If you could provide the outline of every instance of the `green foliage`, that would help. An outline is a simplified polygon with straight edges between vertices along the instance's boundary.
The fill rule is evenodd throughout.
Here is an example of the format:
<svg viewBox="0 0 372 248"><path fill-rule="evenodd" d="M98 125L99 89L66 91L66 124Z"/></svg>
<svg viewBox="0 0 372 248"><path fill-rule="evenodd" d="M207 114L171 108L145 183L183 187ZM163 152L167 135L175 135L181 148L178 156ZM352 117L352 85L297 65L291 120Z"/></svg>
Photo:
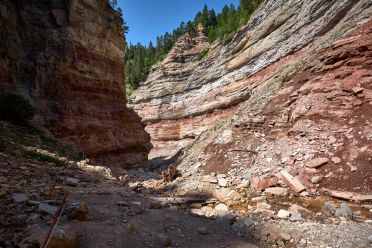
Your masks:
<svg viewBox="0 0 372 248"><path fill-rule="evenodd" d="M42 162L52 163L56 165L57 166L62 166L64 165L64 161L63 161L55 155L53 154L32 149L28 149L27 151L26 149L26 155L27 155L32 158Z"/></svg>
<svg viewBox="0 0 372 248"><path fill-rule="evenodd" d="M204 50L198 54L197 59L200 61L201 60L208 54L209 50L210 49L206 49Z"/></svg>
<svg viewBox="0 0 372 248"><path fill-rule="evenodd" d="M171 33L166 32L165 34L158 37L155 46L150 42L148 46L143 45L139 43L135 45L131 44L127 47L125 57L126 64L125 69L126 81L130 88L135 90L139 85L139 83L145 81L149 73L152 66L163 59L170 50L179 37L187 32L193 35L196 33L196 29L199 23L204 27L204 31L210 43L225 36L233 32L246 23L262 1L263 0L241 0L238 8L231 4L230 6L225 5L221 12L217 16L213 9L208 9L207 5L204 6L203 10L197 13L193 21L181 22L180 26L172 31ZM208 52L203 51L202 53L197 56L200 61Z"/></svg>
<svg viewBox="0 0 372 248"><path fill-rule="evenodd" d="M12 93L8 93L2 92L0 95L0 118L4 120L10 121L14 123L21 124L26 124L33 118L36 113L36 109L30 104L30 102L20 95Z"/></svg>

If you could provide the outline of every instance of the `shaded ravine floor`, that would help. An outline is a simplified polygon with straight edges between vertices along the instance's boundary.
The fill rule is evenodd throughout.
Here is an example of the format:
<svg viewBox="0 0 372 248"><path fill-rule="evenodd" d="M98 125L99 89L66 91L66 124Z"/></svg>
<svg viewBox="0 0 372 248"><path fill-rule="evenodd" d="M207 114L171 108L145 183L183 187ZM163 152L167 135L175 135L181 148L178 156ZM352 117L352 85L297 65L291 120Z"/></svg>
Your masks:
<svg viewBox="0 0 372 248"><path fill-rule="evenodd" d="M72 223L79 235L78 242L78 247L163 247L167 246L176 247L227 247L236 248L240 247L253 248L253 240L238 236L229 231L227 227L216 222L218 221L194 215L185 210L181 210L175 207L156 209L149 209L150 202L146 197L138 195L129 196L130 194L114 183L103 182L100 186L101 190L96 191L96 187L82 190L78 190L70 195L71 199L78 201L85 200L89 207L89 214L90 220ZM126 215L126 211L125 203L129 206L131 202L140 202L144 208L144 213L135 213L131 216Z"/></svg>

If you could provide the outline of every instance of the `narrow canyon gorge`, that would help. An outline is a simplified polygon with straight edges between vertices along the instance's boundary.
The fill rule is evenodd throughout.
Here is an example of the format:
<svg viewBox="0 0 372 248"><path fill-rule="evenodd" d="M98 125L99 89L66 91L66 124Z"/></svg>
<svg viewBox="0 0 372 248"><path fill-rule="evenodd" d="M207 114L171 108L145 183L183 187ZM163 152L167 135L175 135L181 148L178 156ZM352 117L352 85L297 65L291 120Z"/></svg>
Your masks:
<svg viewBox="0 0 372 248"><path fill-rule="evenodd" d="M16 123L0 115L0 247L47 247L52 248L97 247L212 247L244 248L267 247L372 247L372 2L368 0L264 0L246 23L236 31L213 42L209 41L203 26L199 23L192 34L187 32L177 39L168 54L151 68L148 76L130 96L126 96L125 67L125 24L120 13L110 1L88 0L0 0L0 114L8 113L4 96L20 96L37 110L28 123Z"/></svg>

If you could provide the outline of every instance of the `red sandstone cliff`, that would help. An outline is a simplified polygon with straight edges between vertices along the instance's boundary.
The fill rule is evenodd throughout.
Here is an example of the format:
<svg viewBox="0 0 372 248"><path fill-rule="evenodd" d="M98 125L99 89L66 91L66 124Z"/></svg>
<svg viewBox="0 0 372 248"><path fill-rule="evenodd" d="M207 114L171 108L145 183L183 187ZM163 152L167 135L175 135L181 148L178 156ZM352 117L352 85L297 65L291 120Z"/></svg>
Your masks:
<svg viewBox="0 0 372 248"><path fill-rule="evenodd" d="M107 1L89 0L60 0L56 1L0 1L0 39L1 43L0 52L0 89L19 92L30 98L37 107L39 111L38 121L53 133L56 137L73 144L90 158L111 165L120 165L124 167L136 167L145 164L150 147L149 136L145 131L140 119L133 111L126 108L124 76L124 51L125 47L124 36L121 28L122 20L109 5Z"/></svg>

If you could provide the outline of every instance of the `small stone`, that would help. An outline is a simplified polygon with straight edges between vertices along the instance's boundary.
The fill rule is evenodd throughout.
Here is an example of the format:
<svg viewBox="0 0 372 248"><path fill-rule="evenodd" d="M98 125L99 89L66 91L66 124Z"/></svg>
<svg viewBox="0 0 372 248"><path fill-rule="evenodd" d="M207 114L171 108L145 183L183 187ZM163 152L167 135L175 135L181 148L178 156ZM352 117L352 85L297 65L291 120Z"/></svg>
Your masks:
<svg viewBox="0 0 372 248"><path fill-rule="evenodd" d="M284 239L285 241L289 241L291 238L291 236L286 233L280 233L280 237Z"/></svg>
<svg viewBox="0 0 372 248"><path fill-rule="evenodd" d="M12 196L12 198L13 202L17 203L21 203L29 200L29 197L25 194L16 194Z"/></svg>
<svg viewBox="0 0 372 248"><path fill-rule="evenodd" d="M214 209L217 211L221 211L225 212L229 211L228 207L224 204L222 203L218 203L220 204L216 205Z"/></svg>
<svg viewBox="0 0 372 248"><path fill-rule="evenodd" d="M202 208L202 204L200 203L192 203L191 205L190 203L190 208L197 209L201 209Z"/></svg>
<svg viewBox="0 0 372 248"><path fill-rule="evenodd" d="M322 158L316 158L309 161L305 164L306 167L311 168L318 168L328 163L329 161L329 159L324 157L320 157Z"/></svg>
<svg viewBox="0 0 372 248"><path fill-rule="evenodd" d="M129 207L129 204L128 203L123 201L119 201L118 203L117 201L117 205L123 207Z"/></svg>
<svg viewBox="0 0 372 248"><path fill-rule="evenodd" d="M135 202L131 202L130 205L131 210L137 214L141 214L144 213L144 208L141 202L133 201Z"/></svg>
<svg viewBox="0 0 372 248"><path fill-rule="evenodd" d="M209 234L208 229L204 227L201 227L197 229L197 233L203 235L205 235Z"/></svg>
<svg viewBox="0 0 372 248"><path fill-rule="evenodd" d="M214 183L212 184L217 184L218 182L218 180L214 177L210 175L207 175L203 177L203 181L205 182Z"/></svg>
<svg viewBox="0 0 372 248"><path fill-rule="evenodd" d="M275 215L275 211L274 211L263 209L264 210L259 210L259 212L260 212L262 216L266 217L271 218Z"/></svg>
<svg viewBox="0 0 372 248"><path fill-rule="evenodd" d="M87 219L87 215L89 211L88 208L87 203L85 202L81 202L67 207L66 212L68 212L68 215L69 219L82 221Z"/></svg>
<svg viewBox="0 0 372 248"><path fill-rule="evenodd" d="M291 166L295 164L296 160L294 157L291 157L287 159L286 163Z"/></svg>
<svg viewBox="0 0 372 248"><path fill-rule="evenodd" d="M172 241L170 237L166 235L160 234L156 235L158 236L162 243L164 247L170 247L172 245Z"/></svg>
<svg viewBox="0 0 372 248"><path fill-rule="evenodd" d="M372 235L369 235L368 238L369 242L372 243Z"/></svg>
<svg viewBox="0 0 372 248"><path fill-rule="evenodd" d="M273 188L269 188L265 189L265 194L281 196L287 196L288 194L288 190L287 188L275 187L271 187Z"/></svg>
<svg viewBox="0 0 372 248"><path fill-rule="evenodd" d="M260 197L255 197L250 200L254 203L257 202L261 202L266 200L266 196L258 196Z"/></svg>
<svg viewBox="0 0 372 248"><path fill-rule="evenodd" d="M309 210L301 206L296 204L292 204L288 210L291 214L312 214L314 213Z"/></svg>
<svg viewBox="0 0 372 248"><path fill-rule="evenodd" d="M314 184L317 184L321 182L323 179L323 177L321 176L314 176L311 178L311 182Z"/></svg>
<svg viewBox="0 0 372 248"><path fill-rule="evenodd" d="M334 203L330 202L326 202L324 206L321 211L326 214L333 215L335 212L337 207Z"/></svg>
<svg viewBox="0 0 372 248"><path fill-rule="evenodd" d="M66 176L65 181L68 186L71 186L76 187L80 181L79 179L68 177L67 178Z"/></svg>
<svg viewBox="0 0 372 248"><path fill-rule="evenodd" d="M22 247L40 247L42 246L46 236L49 229L48 225L37 224L29 227L25 229L21 236L21 240L16 240L17 246ZM77 235L75 230L71 226L67 225L61 226L56 226L48 244L48 247L63 247L67 248L77 247Z"/></svg>
<svg viewBox="0 0 372 248"><path fill-rule="evenodd" d="M266 209L267 210L271 208L271 205L266 202L258 202L257 205L257 209Z"/></svg>
<svg viewBox="0 0 372 248"><path fill-rule="evenodd" d="M226 179L224 178L218 178L218 185L221 187L227 187L228 185L228 183Z"/></svg>
<svg viewBox="0 0 372 248"><path fill-rule="evenodd" d="M339 164L341 161L342 160L338 157L332 157L331 161L335 164Z"/></svg>
<svg viewBox="0 0 372 248"><path fill-rule="evenodd" d="M352 166L352 164L350 167L350 171L353 172L357 171L357 167L356 166Z"/></svg>
<svg viewBox="0 0 372 248"><path fill-rule="evenodd" d="M240 184L239 184L237 188L249 188L250 185L250 181L246 179L243 179Z"/></svg>
<svg viewBox="0 0 372 248"><path fill-rule="evenodd" d="M347 219L347 220L351 220L353 217L353 213L349 206L347 205L349 204L343 203L342 203L339 208L337 208L335 212L335 216L341 218L339 217L343 217Z"/></svg>
<svg viewBox="0 0 372 248"><path fill-rule="evenodd" d="M301 214L295 213L291 214L290 215L289 220L293 222L300 221L304 220L303 219L301 216Z"/></svg>
<svg viewBox="0 0 372 248"><path fill-rule="evenodd" d="M237 217L232 214L225 214L223 218L231 225L235 223L236 219L236 218Z"/></svg>
<svg viewBox="0 0 372 248"><path fill-rule="evenodd" d="M260 177L256 177L252 179L252 187L257 190L259 191L264 190L267 188L274 186L278 183L278 179L276 176L268 178L263 178L262 176Z"/></svg>
<svg viewBox="0 0 372 248"><path fill-rule="evenodd" d="M157 202L151 202L149 208L152 209L160 209L162 207L161 203Z"/></svg>
<svg viewBox="0 0 372 248"><path fill-rule="evenodd" d="M290 216L290 213L286 210L281 209L280 211L279 209L277 216L279 217L277 218L286 219Z"/></svg>
<svg viewBox="0 0 372 248"><path fill-rule="evenodd" d="M241 195L237 192L235 190L231 190L227 188L222 188L213 192L213 196L221 202L226 202L224 201L231 200L238 201L241 199Z"/></svg>
<svg viewBox="0 0 372 248"><path fill-rule="evenodd" d="M49 214L50 215L54 216L58 209L58 207L50 205L46 203L40 203L38 209L40 212Z"/></svg>
<svg viewBox="0 0 372 248"><path fill-rule="evenodd" d="M363 92L364 89L361 87L358 86L354 87L351 89L354 94L358 94Z"/></svg>
<svg viewBox="0 0 372 248"><path fill-rule="evenodd" d="M5 177L1 176L0 179L0 183L5 183L9 180Z"/></svg>
<svg viewBox="0 0 372 248"><path fill-rule="evenodd" d="M248 171L249 172L247 172L244 174L244 178L249 181L252 179L252 173Z"/></svg>

